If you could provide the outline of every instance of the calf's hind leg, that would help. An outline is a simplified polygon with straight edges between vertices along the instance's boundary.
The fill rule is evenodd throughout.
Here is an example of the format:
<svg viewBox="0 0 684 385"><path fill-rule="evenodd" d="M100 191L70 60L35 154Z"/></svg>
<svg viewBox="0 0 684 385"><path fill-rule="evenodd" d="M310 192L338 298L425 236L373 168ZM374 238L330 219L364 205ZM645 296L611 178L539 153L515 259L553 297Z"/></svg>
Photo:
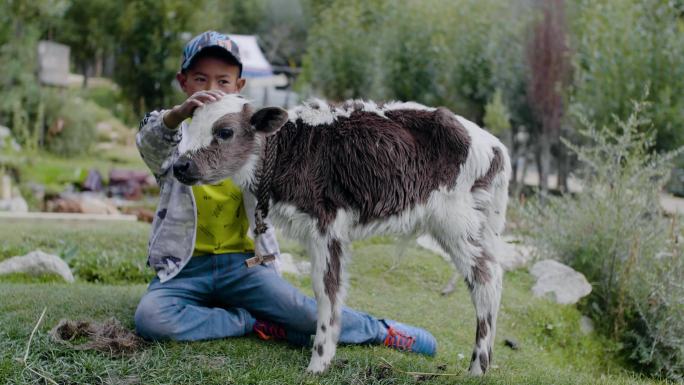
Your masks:
<svg viewBox="0 0 684 385"><path fill-rule="evenodd" d="M481 239L479 231L469 232L463 228L461 232L448 232L459 228L459 224L449 223L442 223L439 229L435 229L433 235L444 250L451 255L454 263L463 276L470 292L476 315L476 331L475 342L469 370L470 374L479 375L487 371L491 364L492 352L496 330L496 324L502 289L502 269L490 251L491 247Z"/></svg>
<svg viewBox="0 0 684 385"><path fill-rule="evenodd" d="M341 311L345 294L345 290L342 282L346 245L336 239L318 239L310 241L309 250L312 261L312 284L317 304L317 324L311 359L306 372L312 373L321 373L327 370L335 354L341 328Z"/></svg>

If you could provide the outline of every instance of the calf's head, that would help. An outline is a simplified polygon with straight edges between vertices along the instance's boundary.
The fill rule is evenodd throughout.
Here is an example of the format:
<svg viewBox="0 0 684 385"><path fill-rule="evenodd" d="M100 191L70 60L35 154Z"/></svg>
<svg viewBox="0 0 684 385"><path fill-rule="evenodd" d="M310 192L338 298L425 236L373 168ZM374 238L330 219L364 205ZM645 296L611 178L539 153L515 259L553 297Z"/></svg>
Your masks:
<svg viewBox="0 0 684 385"><path fill-rule="evenodd" d="M179 156L173 165L173 172L176 179L185 184L215 184L225 179L248 173L252 173L260 155L261 144L266 136L273 134L287 122L288 116L286 111L277 107L269 107L254 111L247 100L237 95L227 95L218 101L196 109L190 124L182 131L182 139L178 147Z"/></svg>

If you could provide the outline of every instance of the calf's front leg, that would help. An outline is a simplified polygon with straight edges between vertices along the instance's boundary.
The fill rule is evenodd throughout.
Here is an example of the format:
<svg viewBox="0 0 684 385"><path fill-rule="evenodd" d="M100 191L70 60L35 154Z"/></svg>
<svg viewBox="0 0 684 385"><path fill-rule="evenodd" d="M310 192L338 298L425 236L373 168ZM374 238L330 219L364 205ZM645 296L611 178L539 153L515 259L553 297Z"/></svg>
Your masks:
<svg viewBox="0 0 684 385"><path fill-rule="evenodd" d="M311 360L306 372L318 374L327 370L335 354L341 328L341 311L344 299L344 287L342 283L344 259L344 251L348 248L335 238L310 240L309 250L312 261L312 284L317 304L317 324Z"/></svg>

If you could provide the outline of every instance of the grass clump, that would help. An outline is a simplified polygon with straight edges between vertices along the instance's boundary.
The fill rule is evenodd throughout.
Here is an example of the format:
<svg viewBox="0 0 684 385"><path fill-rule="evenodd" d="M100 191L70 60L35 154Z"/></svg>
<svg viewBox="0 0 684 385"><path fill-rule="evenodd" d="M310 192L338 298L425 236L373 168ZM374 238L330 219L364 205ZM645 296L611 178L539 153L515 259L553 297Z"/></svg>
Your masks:
<svg viewBox="0 0 684 385"><path fill-rule="evenodd" d="M617 127L597 130L592 126L581 132L589 141L588 145L578 146L565 142L581 162L580 179L583 189L578 195L545 196L530 202L523 211L523 222L527 237L547 254L562 260L585 274L593 284L594 290L584 309L600 322L600 329L621 344L624 357L649 374L680 381L684 378L684 287L681 283L684 278L684 254L678 241L680 231L676 218L666 219L659 203L659 194L668 178L672 160L682 149L662 155L652 152L654 135L641 129L649 123L641 118L643 104L635 104L634 112L626 121L616 120Z"/></svg>

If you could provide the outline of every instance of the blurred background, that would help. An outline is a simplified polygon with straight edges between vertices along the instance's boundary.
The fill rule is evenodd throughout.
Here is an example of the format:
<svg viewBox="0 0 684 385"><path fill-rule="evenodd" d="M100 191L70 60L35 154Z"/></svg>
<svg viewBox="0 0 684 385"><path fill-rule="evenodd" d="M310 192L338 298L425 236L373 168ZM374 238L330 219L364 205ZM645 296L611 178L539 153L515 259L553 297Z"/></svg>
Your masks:
<svg viewBox="0 0 684 385"><path fill-rule="evenodd" d="M140 158L133 142L139 120L147 111L173 106L185 98L174 82L184 44L197 33L212 29L231 34L242 49L248 86L244 93L258 105L292 106L312 96L337 101L353 98L380 100L410 100L434 106L445 106L491 131L507 143L513 162L511 230L546 255L566 262L585 273L594 286L594 293L581 310L602 323L605 334L621 345L613 349L645 372L681 380L684 362L683 266L678 222L684 193L684 163L678 155L684 142L684 0L250 0L4 0L0 1L0 212L6 218L0 239L32 226L13 228L12 218L47 218L51 215L77 213L120 220L152 221L158 188ZM76 270L79 279L96 282L120 273L120 281L145 282L150 276L143 265L144 247L135 250L137 261L121 265L90 264L69 242L51 248L62 257L82 259ZM18 237L0 247L0 259L29 251L35 245Z"/></svg>

